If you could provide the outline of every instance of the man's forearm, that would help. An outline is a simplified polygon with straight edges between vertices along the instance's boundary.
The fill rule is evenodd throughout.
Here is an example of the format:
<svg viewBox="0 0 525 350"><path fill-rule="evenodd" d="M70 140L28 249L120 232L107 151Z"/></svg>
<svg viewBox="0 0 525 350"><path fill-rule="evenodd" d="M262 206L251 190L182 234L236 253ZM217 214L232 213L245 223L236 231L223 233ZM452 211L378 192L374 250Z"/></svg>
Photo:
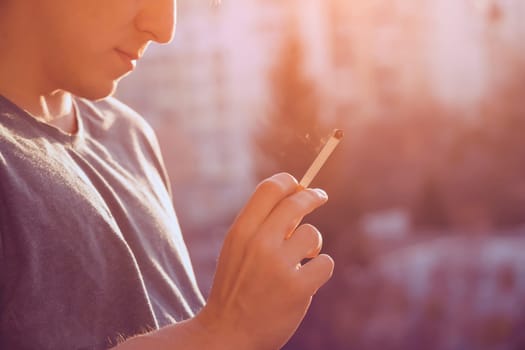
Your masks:
<svg viewBox="0 0 525 350"><path fill-rule="evenodd" d="M255 349L255 344L248 344L248 339L240 334L223 330L206 328L196 317L188 320L162 328L158 330L147 333L130 338L113 349L114 350L176 350L180 349L191 350L202 350L200 349L215 350L248 349Z"/></svg>

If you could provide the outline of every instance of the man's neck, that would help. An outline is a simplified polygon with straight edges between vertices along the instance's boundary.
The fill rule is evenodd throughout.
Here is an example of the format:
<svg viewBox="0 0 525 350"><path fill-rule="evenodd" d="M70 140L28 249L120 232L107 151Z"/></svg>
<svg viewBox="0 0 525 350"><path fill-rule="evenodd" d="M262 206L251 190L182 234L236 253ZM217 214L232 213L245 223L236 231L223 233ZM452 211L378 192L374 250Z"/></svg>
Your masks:
<svg viewBox="0 0 525 350"><path fill-rule="evenodd" d="M0 94L7 98L34 117L58 128L68 133L75 133L76 127L72 97L70 93L60 90L51 90L50 86L44 86L45 80L36 67L15 61L9 62L5 56L0 61Z"/></svg>
<svg viewBox="0 0 525 350"><path fill-rule="evenodd" d="M13 32L17 29L20 33L23 29L16 19L24 18L15 16L15 18L3 18L3 22L12 21L9 23L1 23L0 30L2 37L0 41L0 48L4 54L0 56L0 94L10 100L35 118L54 126L68 133L74 133L77 129L71 93L53 88L54 84L45 75L45 71L42 66L37 63L43 60L25 58L34 57L39 54L35 49L35 45L28 42L22 43L18 40L14 40L15 36L7 29L8 24Z"/></svg>
<svg viewBox="0 0 525 350"><path fill-rule="evenodd" d="M75 115L75 111L72 100L72 95L69 93L61 91L62 92L56 92L51 96L40 96L39 101L39 105L33 112L29 110L27 111L36 118L45 121L45 122L58 128L67 133L73 134L77 131L77 127Z"/></svg>
<svg viewBox="0 0 525 350"><path fill-rule="evenodd" d="M50 94L29 94L28 91L21 93L18 91L3 89L0 85L0 94L10 100L24 110L33 117L39 120L54 126L67 133L72 134L76 132L77 128L74 108L71 94L63 91L57 91Z"/></svg>

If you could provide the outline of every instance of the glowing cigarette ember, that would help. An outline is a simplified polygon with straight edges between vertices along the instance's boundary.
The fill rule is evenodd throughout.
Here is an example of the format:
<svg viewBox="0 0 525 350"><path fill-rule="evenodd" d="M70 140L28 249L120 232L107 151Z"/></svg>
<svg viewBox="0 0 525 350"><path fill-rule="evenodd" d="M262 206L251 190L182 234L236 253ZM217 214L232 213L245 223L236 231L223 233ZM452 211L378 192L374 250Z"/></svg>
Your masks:
<svg viewBox="0 0 525 350"><path fill-rule="evenodd" d="M330 138L326 143L305 174L301 180L300 179L299 185L304 188L307 188L336 147L344 135L343 131L339 129L335 129L332 134Z"/></svg>

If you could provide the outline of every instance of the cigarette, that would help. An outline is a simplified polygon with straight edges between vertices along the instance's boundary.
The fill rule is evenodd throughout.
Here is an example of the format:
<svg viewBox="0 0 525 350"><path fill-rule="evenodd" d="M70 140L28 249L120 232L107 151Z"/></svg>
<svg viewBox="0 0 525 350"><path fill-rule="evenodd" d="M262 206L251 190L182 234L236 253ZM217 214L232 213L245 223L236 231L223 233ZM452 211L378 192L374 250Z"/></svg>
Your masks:
<svg viewBox="0 0 525 350"><path fill-rule="evenodd" d="M307 188L311 183L324 164L328 158L332 153L343 137L344 135L343 131L339 129L335 129L329 139L321 150L318 155L310 166L301 180L300 179L299 185L303 188Z"/></svg>

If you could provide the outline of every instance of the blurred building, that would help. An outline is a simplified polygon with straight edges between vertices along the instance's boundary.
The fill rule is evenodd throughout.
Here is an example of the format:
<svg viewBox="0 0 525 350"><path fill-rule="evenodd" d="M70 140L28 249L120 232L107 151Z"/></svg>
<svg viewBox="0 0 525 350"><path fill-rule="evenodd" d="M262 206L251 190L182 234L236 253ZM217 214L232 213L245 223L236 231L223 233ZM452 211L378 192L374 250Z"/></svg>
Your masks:
<svg viewBox="0 0 525 350"><path fill-rule="evenodd" d="M399 1L354 1L331 1L332 45L332 60L335 80L334 89L348 93L333 103L340 106L339 114L344 115L353 114L367 117L388 114L400 103L412 98L425 89L426 84L421 63L422 52L415 49L422 46L424 35L420 28L424 21L420 14L424 2L411 3Z"/></svg>
<svg viewBox="0 0 525 350"><path fill-rule="evenodd" d="M415 2L396 0L349 1L335 0L324 2L316 0L325 10L314 12L321 16L327 16L326 20L317 22L326 24L326 52L330 56L323 61L329 66L322 69L325 91L324 95L332 112L341 117L389 115L400 104L412 104L429 97L446 106L467 111L474 109L503 80L513 74L516 61L525 59L525 27L521 19L525 13L525 5L519 0L500 1L496 0L426 0ZM316 57L317 53L313 52L306 57Z"/></svg>
<svg viewBox="0 0 525 350"><path fill-rule="evenodd" d="M209 1L179 1L177 30L174 43L164 47L152 46L134 73L124 80L119 87L118 96L142 113L153 125L159 136L167 166L174 185L175 205L185 225L198 228L231 216L231 212L238 209L253 185L249 147L250 142L250 120L261 104L256 100L261 88L249 73L258 72L252 59L253 54L245 51L245 37L238 30L243 24L234 22L234 18L242 21L244 7L214 5Z"/></svg>

